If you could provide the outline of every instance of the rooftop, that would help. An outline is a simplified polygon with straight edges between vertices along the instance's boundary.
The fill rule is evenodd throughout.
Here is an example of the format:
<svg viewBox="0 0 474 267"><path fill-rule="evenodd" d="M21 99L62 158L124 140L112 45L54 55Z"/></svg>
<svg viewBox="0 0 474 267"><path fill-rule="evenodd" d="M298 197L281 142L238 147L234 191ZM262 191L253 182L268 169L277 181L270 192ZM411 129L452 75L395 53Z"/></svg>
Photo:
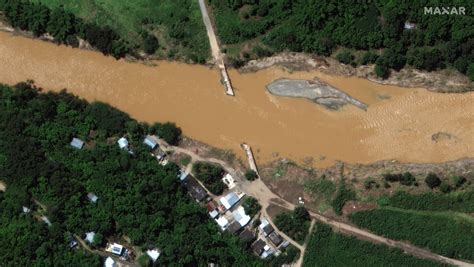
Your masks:
<svg viewBox="0 0 474 267"><path fill-rule="evenodd" d="M159 258L160 254L160 253L158 249L150 249L145 252L148 254L148 255L152 260L154 262Z"/></svg>
<svg viewBox="0 0 474 267"><path fill-rule="evenodd" d="M156 141L153 136L147 135L144 140L143 143L148 146L152 149L155 149L158 145Z"/></svg>
<svg viewBox="0 0 474 267"><path fill-rule="evenodd" d="M206 191L197 181L191 174L188 174L184 180L182 182L183 186L185 187L192 197L199 201L201 201L207 197L207 193Z"/></svg>
<svg viewBox="0 0 474 267"><path fill-rule="evenodd" d="M245 213L245 209L241 206L240 206L232 213L234 218L242 227L248 224L251 219L250 216Z"/></svg>
<svg viewBox="0 0 474 267"><path fill-rule="evenodd" d="M71 142L70 145L75 148L78 149L82 149L84 145L84 141L83 141L79 139L74 137Z"/></svg>
<svg viewBox="0 0 474 267"><path fill-rule="evenodd" d="M230 193L223 197L221 197L219 201L220 201L223 206L227 209L229 209L239 201L239 196L234 192L230 192Z"/></svg>

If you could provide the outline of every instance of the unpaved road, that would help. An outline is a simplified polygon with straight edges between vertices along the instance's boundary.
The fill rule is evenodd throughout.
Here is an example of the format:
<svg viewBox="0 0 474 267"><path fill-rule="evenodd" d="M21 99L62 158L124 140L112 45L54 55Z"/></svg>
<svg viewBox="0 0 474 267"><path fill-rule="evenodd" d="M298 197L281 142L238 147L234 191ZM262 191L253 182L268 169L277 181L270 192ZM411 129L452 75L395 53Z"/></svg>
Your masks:
<svg viewBox="0 0 474 267"><path fill-rule="evenodd" d="M199 4L201 12L206 29L210 44L213 57L215 61L219 64L220 64L222 59L218 43L217 38L215 34L206 8L205 1L203 0L199 0Z"/></svg>
<svg viewBox="0 0 474 267"><path fill-rule="evenodd" d="M233 176L241 190L251 196L257 199L262 206L262 214L269 218L266 212L266 208L271 204L275 204L283 207L287 209L295 209L295 205L281 198L275 194L259 179L251 182L245 179L243 174L239 171L235 170L227 163L221 160L213 158L202 157L189 150L180 147L170 146L160 140L159 145L166 150L172 150L189 155L193 160L213 162L220 165L229 173ZM401 249L407 253L414 256L458 266L468 267L469 266L474 267L474 264L469 263L453 259L436 254L424 249L402 242L379 236L367 231L343 222L337 221L315 212L309 211L310 215L315 219L327 224L347 234L363 238L392 247ZM289 240L290 242L301 250L301 255L297 262L296 266L301 266L306 245L302 246L281 232L283 237Z"/></svg>

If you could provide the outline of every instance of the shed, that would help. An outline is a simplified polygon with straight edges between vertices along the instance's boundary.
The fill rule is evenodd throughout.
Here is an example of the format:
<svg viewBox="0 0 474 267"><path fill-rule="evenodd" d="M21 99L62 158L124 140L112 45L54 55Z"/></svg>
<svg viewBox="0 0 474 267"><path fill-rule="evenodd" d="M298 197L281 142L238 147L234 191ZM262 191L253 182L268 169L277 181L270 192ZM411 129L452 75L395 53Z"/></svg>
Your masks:
<svg viewBox="0 0 474 267"><path fill-rule="evenodd" d="M229 209L236 204L239 200L239 196L234 192L230 192L230 193L223 197L221 197L219 201L221 202L221 203L225 208L227 210Z"/></svg>
<svg viewBox="0 0 474 267"><path fill-rule="evenodd" d="M206 191L197 181L191 174L188 174L184 180L182 181L182 185L186 188L190 195L198 201L202 201L203 200L207 197L207 193Z"/></svg>
<svg viewBox="0 0 474 267"><path fill-rule="evenodd" d="M223 231L229 223L227 219L221 216L221 218L220 216L217 220L216 218L215 220L221 228Z"/></svg>
<svg viewBox="0 0 474 267"><path fill-rule="evenodd" d="M104 263L104 267L114 267L116 266L115 262L111 257L107 257Z"/></svg>
<svg viewBox="0 0 474 267"><path fill-rule="evenodd" d="M83 141L79 139L74 137L71 142L70 145L75 148L78 149L82 149L84 145L84 141Z"/></svg>
<svg viewBox="0 0 474 267"><path fill-rule="evenodd" d="M160 255L160 253L158 249L150 249L146 251L147 255L150 257L153 262L156 262L157 258L158 259Z"/></svg>
<svg viewBox="0 0 474 267"><path fill-rule="evenodd" d="M264 242L261 238L251 245L251 247L253 252L259 256L263 253L264 249L264 248L266 245L265 240Z"/></svg>
<svg viewBox="0 0 474 267"><path fill-rule="evenodd" d="M90 201L94 203L96 203L98 199L98 197L93 193L91 192L87 194L87 196L89 200Z"/></svg>
<svg viewBox="0 0 474 267"><path fill-rule="evenodd" d="M240 205L237 209L232 212L234 218L242 227L248 224L251 219L250 216L245 213L245 209L241 206Z"/></svg>
<svg viewBox="0 0 474 267"><path fill-rule="evenodd" d="M155 149L158 145L156 141L152 136L148 135L147 135L144 140L143 143L152 149Z"/></svg>
<svg viewBox="0 0 474 267"><path fill-rule="evenodd" d="M216 218L219 214L220 213L216 210L211 210L213 211L209 212L209 216L212 218Z"/></svg>
<svg viewBox="0 0 474 267"><path fill-rule="evenodd" d="M276 246L280 245L283 241L282 237L277 233L274 231L268 235L268 237L272 243Z"/></svg>
<svg viewBox="0 0 474 267"><path fill-rule="evenodd" d="M92 244L94 242L95 232L89 232L87 233L86 234L85 240L87 241L87 242Z"/></svg>
<svg viewBox="0 0 474 267"><path fill-rule="evenodd" d="M234 178L228 173L222 178L223 183L226 184L229 189L233 189L236 186Z"/></svg>
<svg viewBox="0 0 474 267"><path fill-rule="evenodd" d="M118 144L120 149L127 149L129 144L128 140L124 137L121 137L117 142Z"/></svg>

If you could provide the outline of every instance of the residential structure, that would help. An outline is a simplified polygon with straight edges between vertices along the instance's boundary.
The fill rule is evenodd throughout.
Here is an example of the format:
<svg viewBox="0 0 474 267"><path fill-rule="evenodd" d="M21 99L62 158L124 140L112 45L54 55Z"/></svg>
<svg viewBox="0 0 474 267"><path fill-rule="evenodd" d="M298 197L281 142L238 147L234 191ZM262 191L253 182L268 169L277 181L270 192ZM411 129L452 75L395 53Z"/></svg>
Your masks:
<svg viewBox="0 0 474 267"><path fill-rule="evenodd" d="M86 232L86 236L85 239L88 243L92 244L94 241L95 236L95 232L88 232L87 234Z"/></svg>
<svg viewBox="0 0 474 267"><path fill-rule="evenodd" d="M121 137L117 142L118 144L120 149L126 149L124 150L128 149L129 144L128 140L124 137Z"/></svg>
<svg viewBox="0 0 474 267"><path fill-rule="evenodd" d="M82 149L84 145L84 141L83 141L79 139L74 137L70 143L71 146L77 149Z"/></svg>
<svg viewBox="0 0 474 267"><path fill-rule="evenodd" d="M241 239L245 242L250 242L254 240L255 238L255 233L247 228L245 228L239 235Z"/></svg>
<svg viewBox="0 0 474 267"><path fill-rule="evenodd" d="M188 192L192 197L198 201L200 201L204 200L207 196L207 192L191 174L187 174L185 178L182 181L182 185L186 188Z"/></svg>
<svg viewBox="0 0 474 267"><path fill-rule="evenodd" d="M274 229L270 223L265 219L261 219L261 224L259 225L259 229L263 232L265 236L267 236L274 231Z"/></svg>
<svg viewBox="0 0 474 267"><path fill-rule="evenodd" d="M229 223L227 219L224 217L222 216L216 219L215 220L219 226L220 226L222 230L225 230L227 227Z"/></svg>
<svg viewBox="0 0 474 267"><path fill-rule="evenodd" d="M251 219L250 216L245 213L245 209L241 206L240 205L237 209L232 212L234 219L243 227L249 223Z"/></svg>
<svg viewBox="0 0 474 267"><path fill-rule="evenodd" d="M264 241L261 239L260 239L253 243L251 247L253 252L259 256L263 253L264 249L264 248L266 245L265 241Z"/></svg>
<svg viewBox="0 0 474 267"><path fill-rule="evenodd" d="M89 200L90 201L94 203L96 203L98 199L98 197L93 193L91 192L87 194L87 196Z"/></svg>
<svg viewBox="0 0 474 267"><path fill-rule="evenodd" d="M227 196L222 197L219 199L220 203L224 206L226 210L228 210L238 202L240 198L239 197L235 192L231 192L226 195Z"/></svg>
<svg viewBox="0 0 474 267"><path fill-rule="evenodd" d="M159 250L155 248L156 249L150 249L146 251L147 255L150 257L153 262L156 262L158 259L160 255L160 254Z"/></svg>
<svg viewBox="0 0 474 267"><path fill-rule="evenodd" d="M158 145L156 141L153 136L147 135L144 140L143 143L152 149L152 150L156 148Z"/></svg>
<svg viewBox="0 0 474 267"><path fill-rule="evenodd" d="M104 263L104 267L116 267L116 263L115 262L111 257L107 257Z"/></svg>
<svg viewBox="0 0 474 267"><path fill-rule="evenodd" d="M276 232L274 231L268 235L268 237L273 244L277 247L283 242L283 241L282 237Z"/></svg>

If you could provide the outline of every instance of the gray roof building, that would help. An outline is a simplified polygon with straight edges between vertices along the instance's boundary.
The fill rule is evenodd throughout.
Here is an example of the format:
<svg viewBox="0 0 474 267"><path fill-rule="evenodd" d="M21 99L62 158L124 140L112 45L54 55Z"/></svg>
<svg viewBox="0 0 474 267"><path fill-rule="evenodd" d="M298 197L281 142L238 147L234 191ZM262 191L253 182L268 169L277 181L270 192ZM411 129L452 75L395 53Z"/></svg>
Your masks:
<svg viewBox="0 0 474 267"><path fill-rule="evenodd" d="M70 145L75 148L78 149L82 149L84 145L84 141L83 141L78 138L74 137L71 142Z"/></svg>
<svg viewBox="0 0 474 267"><path fill-rule="evenodd" d="M158 145L156 141L152 136L148 135L147 135L144 140L143 143L152 149L155 149Z"/></svg>

